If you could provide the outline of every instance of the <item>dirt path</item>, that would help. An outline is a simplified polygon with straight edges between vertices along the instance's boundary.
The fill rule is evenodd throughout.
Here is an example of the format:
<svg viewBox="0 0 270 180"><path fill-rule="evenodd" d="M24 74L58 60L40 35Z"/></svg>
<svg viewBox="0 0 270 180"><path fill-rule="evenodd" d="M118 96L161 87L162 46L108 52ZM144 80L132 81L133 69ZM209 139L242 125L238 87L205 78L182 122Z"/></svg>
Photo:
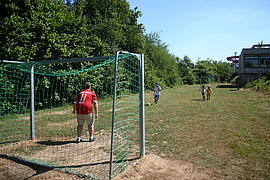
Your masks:
<svg viewBox="0 0 270 180"><path fill-rule="evenodd" d="M167 160L159 157L155 155L150 154L143 158L135 161L130 164L125 172L118 177L115 178L115 180L170 180L193 179L214 179L209 174L211 173L196 167L191 164L174 161ZM26 165L25 163L10 159L0 158L0 180L16 180L27 179L31 180L44 179L44 180L51 179L58 179L73 180L80 179L78 176L56 171L42 167L30 165Z"/></svg>

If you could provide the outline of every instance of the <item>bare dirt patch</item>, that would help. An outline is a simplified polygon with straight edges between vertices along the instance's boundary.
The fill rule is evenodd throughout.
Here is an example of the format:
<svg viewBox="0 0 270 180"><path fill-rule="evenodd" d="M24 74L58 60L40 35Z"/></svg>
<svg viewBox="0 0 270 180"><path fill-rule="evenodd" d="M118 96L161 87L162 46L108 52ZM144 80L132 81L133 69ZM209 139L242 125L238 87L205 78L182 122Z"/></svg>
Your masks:
<svg viewBox="0 0 270 180"><path fill-rule="evenodd" d="M214 177L210 177L209 173L191 164L182 162L176 161L167 160L155 155L151 154L129 165L127 169L124 173L114 179L117 180L170 180L193 179L211 179Z"/></svg>

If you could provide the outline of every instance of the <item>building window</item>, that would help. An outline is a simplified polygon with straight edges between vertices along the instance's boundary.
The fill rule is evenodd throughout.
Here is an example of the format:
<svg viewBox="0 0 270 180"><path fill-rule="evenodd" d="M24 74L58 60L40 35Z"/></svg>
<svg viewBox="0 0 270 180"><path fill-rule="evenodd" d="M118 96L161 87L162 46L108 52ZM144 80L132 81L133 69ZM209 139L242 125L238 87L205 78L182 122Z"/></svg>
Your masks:
<svg viewBox="0 0 270 180"><path fill-rule="evenodd" d="M257 56L248 56L244 57L244 62L245 68L255 68L260 67L259 64L260 66L259 57Z"/></svg>
<svg viewBox="0 0 270 180"><path fill-rule="evenodd" d="M270 67L270 56L261 56L260 61L261 68L262 67Z"/></svg>
<svg viewBox="0 0 270 180"><path fill-rule="evenodd" d="M247 68L267 68L265 67L269 68L270 66L270 56L247 56L245 57L244 58L244 67Z"/></svg>

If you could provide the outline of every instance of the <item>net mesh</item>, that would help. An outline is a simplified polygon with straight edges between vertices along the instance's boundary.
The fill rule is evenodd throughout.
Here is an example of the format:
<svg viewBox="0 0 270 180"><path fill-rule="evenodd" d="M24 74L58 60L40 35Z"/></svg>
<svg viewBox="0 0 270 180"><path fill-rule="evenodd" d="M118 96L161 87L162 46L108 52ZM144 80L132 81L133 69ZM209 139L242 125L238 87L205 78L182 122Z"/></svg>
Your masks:
<svg viewBox="0 0 270 180"><path fill-rule="evenodd" d="M139 116L140 100L139 96L140 88L140 62L137 57L130 54L121 54L117 60L117 68L115 68L115 56L109 57L104 61L79 62L73 63L44 64L37 62L32 63L10 64L2 64L0 67L0 116L0 152L8 156L17 157L24 160L60 169L84 176L90 176L97 179L105 179L109 178L110 158L112 154L112 172L111 177L115 177L125 169L128 160L139 156ZM76 143L75 139L77 135L77 125L76 114L72 113L75 98L78 93L84 89L85 82L90 82L92 85L92 90L97 94L99 107L99 118L95 120L94 135L97 140L93 142L88 141L89 137L88 133L87 124L84 125L82 143ZM35 134L36 138L33 140L28 140L31 134L30 117L30 73L34 71L34 90L35 100L34 104ZM114 82L116 82L115 102L113 103L114 86ZM113 104L116 105L113 112Z"/></svg>

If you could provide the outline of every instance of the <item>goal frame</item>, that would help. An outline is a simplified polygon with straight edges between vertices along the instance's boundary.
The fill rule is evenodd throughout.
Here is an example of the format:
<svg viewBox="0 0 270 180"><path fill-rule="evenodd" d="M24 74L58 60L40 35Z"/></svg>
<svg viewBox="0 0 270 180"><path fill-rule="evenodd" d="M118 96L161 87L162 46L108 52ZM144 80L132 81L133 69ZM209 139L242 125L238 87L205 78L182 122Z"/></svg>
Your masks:
<svg viewBox="0 0 270 180"><path fill-rule="evenodd" d="M111 141L110 160L109 179L113 179L112 165L113 167L113 154L114 132L115 114L116 110L115 108L116 104L116 100L117 80L118 60L120 54L130 54L136 57L139 62L140 67L139 74L140 83L139 98L139 123L140 153L140 157L146 156L145 155L145 112L144 89L144 54L131 53L127 51L117 51L115 55L114 68L114 80L112 110L112 118ZM35 64L33 63L29 74L30 78L29 82L30 88L30 105L29 109L30 123L30 136L29 138L33 140L36 139L35 115ZM65 59L51 60L39 61L38 63L44 65L62 63L88 62L94 61L97 62L97 61L102 62L113 56L100 56L98 57L81 58ZM25 63L20 61L15 61L1 60L0 63Z"/></svg>

